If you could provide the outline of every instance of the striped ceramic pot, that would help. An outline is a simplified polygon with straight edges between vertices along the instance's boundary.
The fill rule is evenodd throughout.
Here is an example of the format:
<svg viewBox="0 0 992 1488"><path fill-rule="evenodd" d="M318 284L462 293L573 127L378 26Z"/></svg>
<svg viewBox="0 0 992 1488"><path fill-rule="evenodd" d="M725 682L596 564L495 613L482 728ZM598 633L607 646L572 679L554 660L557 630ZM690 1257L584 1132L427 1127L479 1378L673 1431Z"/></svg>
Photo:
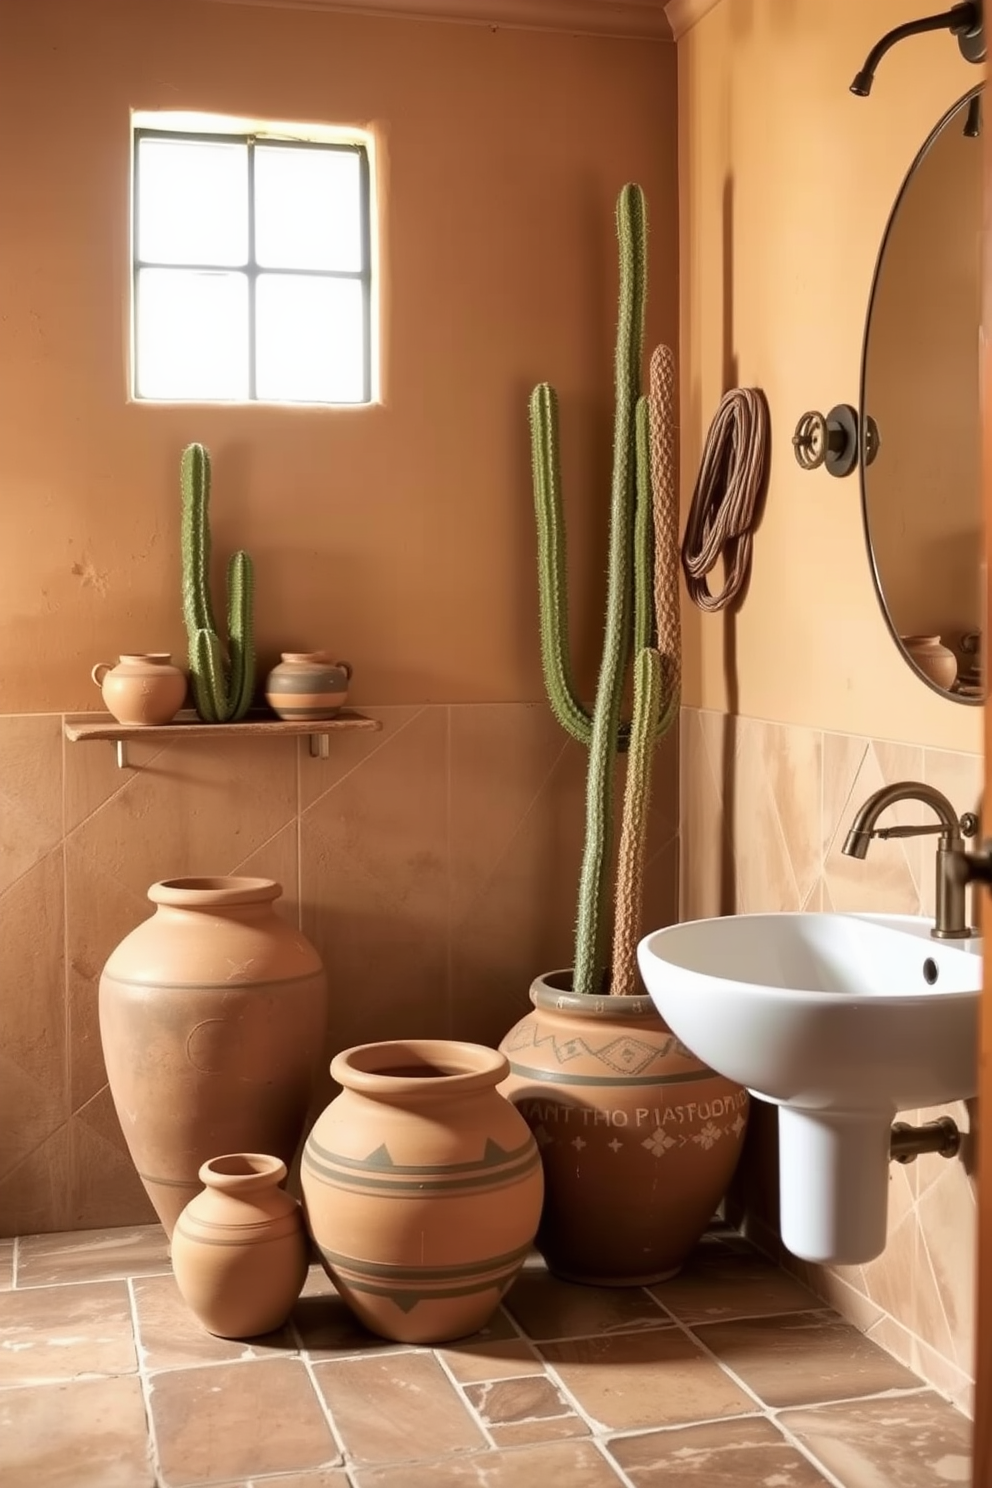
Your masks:
<svg viewBox="0 0 992 1488"><path fill-rule="evenodd" d="M564 1279L599 1285L628 1286L660 1281L677 1273L721 1202L741 1154L748 1112L748 1092L705 1065L669 1031L648 996L582 996L571 993L571 971L560 971L538 978L531 987L532 1011L511 1029L500 1045L509 1060L510 1074L502 1089L528 1122L539 1145L546 1181L545 1205L536 1243L550 1269Z"/></svg>
<svg viewBox="0 0 992 1488"><path fill-rule="evenodd" d="M538 1226L543 1194L542 1162L526 1122L496 1088L509 1071L505 1057L495 1051L475 1044L438 1040L413 1040L366 1044L339 1053L331 1064L331 1076L344 1088L318 1119L305 1146L301 1176L306 1221L326 1269L342 1297L366 1327L382 1337L409 1343L435 1343L469 1335L485 1325L522 1266Z"/></svg>
<svg viewBox="0 0 992 1488"><path fill-rule="evenodd" d="M317 651L309 653L282 653L280 663L268 675L265 686L266 701L277 715L287 721L319 721L334 717L346 703L352 671L350 663L334 660L330 652Z"/></svg>

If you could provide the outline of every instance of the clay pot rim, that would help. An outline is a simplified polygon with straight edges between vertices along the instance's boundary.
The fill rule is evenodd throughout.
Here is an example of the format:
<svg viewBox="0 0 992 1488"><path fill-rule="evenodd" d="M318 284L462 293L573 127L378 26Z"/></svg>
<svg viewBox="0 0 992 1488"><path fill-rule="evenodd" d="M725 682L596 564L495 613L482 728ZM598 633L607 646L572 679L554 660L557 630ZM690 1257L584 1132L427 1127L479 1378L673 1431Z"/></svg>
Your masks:
<svg viewBox="0 0 992 1488"><path fill-rule="evenodd" d="M152 653L119 653L119 659L120 663L147 661L155 663L167 663L171 662L172 653L150 652Z"/></svg>
<svg viewBox="0 0 992 1488"><path fill-rule="evenodd" d="M587 1017L638 1018L653 1016L664 1022L649 995L594 995L573 993L570 989L573 968L564 968L543 974L534 979L530 988L530 998L533 1005L544 1010L560 1011ZM566 985L554 986L555 979Z"/></svg>
<svg viewBox="0 0 992 1488"><path fill-rule="evenodd" d="M489 1047L465 1041L415 1038L372 1042L351 1047L338 1053L330 1064L331 1077L345 1088L366 1096L386 1100L396 1096L408 1100L412 1095L428 1099L493 1088L509 1074L509 1061L505 1055ZM418 1064L445 1071L439 1074L410 1074L410 1067ZM398 1068L402 1073L391 1073Z"/></svg>
<svg viewBox="0 0 992 1488"><path fill-rule="evenodd" d="M274 1186L284 1182L288 1172L285 1162L272 1154L239 1152L219 1155L206 1160L198 1170L198 1178L208 1188L227 1193L243 1193ZM223 1170L226 1163L228 1171Z"/></svg>
<svg viewBox="0 0 992 1488"><path fill-rule="evenodd" d="M283 887L274 880L258 877L215 875L172 878L156 882L148 888L147 897L156 904L190 909L245 905L270 902L281 896Z"/></svg>

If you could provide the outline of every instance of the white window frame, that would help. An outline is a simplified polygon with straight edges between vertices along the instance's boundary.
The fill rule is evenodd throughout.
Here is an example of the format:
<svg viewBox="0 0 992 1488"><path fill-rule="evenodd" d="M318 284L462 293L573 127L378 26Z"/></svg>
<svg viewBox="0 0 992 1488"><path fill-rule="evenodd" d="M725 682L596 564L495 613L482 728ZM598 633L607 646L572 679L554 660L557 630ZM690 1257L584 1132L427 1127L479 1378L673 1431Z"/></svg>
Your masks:
<svg viewBox="0 0 992 1488"><path fill-rule="evenodd" d="M376 322L372 193L371 140L366 136L288 126L249 127L248 122L195 114L187 125L187 116L137 114L132 115L131 324L131 398L143 404L170 403L234 403L238 406L260 405L283 406L299 405L301 400L275 400L256 396L256 286L259 274L275 272L313 278L358 280L362 289L362 396L352 402L304 401L301 406L316 408L357 408L376 401ZM137 384L139 321L138 279L142 268L201 269L216 271L218 266L144 260L138 255L138 219L140 184L139 145L142 138L154 138L244 144L248 152L248 263L223 269L226 273L243 274L248 281L248 394L246 398L159 397L140 394ZM304 150L328 150L354 154L359 162L361 265L357 271L311 270L271 265L259 266L255 259L254 179L254 145Z"/></svg>

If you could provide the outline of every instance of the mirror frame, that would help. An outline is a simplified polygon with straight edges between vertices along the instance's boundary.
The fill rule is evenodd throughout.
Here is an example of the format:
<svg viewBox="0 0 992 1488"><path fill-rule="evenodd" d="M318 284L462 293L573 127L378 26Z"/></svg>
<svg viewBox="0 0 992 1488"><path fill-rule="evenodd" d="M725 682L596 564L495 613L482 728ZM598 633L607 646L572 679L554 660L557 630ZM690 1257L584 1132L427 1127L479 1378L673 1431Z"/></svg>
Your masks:
<svg viewBox="0 0 992 1488"><path fill-rule="evenodd" d="M989 687L980 697L963 696L938 686L917 666L903 645L886 602L878 571L870 532L866 481L868 432L871 427L866 412L866 382L869 332L885 253L903 200L916 172L945 128L960 110L966 109L973 97L984 95L984 80L968 90L947 109L930 132L915 156L903 180L888 216L875 263L864 324L859 373L859 398L858 465L863 531L873 585L886 626L899 654L914 675L938 696L950 702L968 706L984 706ZM982 563L981 540L976 548L976 563ZM980 427L981 409L976 403L976 416ZM981 505L981 489L976 492L976 502ZM987 646L987 637L983 634L983 652Z"/></svg>

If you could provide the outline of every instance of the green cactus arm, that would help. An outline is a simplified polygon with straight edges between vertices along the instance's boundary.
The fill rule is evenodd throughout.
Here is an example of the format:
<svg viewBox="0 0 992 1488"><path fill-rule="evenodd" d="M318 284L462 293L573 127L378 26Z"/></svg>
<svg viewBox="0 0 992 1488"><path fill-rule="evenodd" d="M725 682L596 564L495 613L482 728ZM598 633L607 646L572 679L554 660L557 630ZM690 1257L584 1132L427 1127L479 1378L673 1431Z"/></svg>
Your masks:
<svg viewBox="0 0 992 1488"><path fill-rule="evenodd" d="M530 401L530 413L533 485L537 531L541 653L546 692L555 717L564 729L579 742L588 745L592 728L591 717L576 697L568 650L568 617L566 567L566 539L560 492L557 398L554 388L545 382L534 389Z"/></svg>
<svg viewBox="0 0 992 1488"><path fill-rule="evenodd" d="M202 444L194 443L185 448L181 460L182 521L181 534L183 612L190 643L197 630L217 631L209 594L210 536L209 521L210 471L209 454Z"/></svg>
<svg viewBox="0 0 992 1488"><path fill-rule="evenodd" d="M573 988L577 993L592 995L599 993L602 975L601 944L605 909L607 866L612 839L612 780L622 693L631 632L630 573L633 511L635 503L634 456L635 410L638 397L646 282L646 229L644 196L639 186L625 185L617 202L617 230L620 253L619 319L616 345L614 453L610 519L607 605L604 644L594 708L586 796L586 830L579 886Z"/></svg>
<svg viewBox="0 0 992 1488"><path fill-rule="evenodd" d="M624 793L615 894L613 937L611 993L618 995L636 995L640 989L636 960L636 950L641 932L644 872L646 859L648 814L650 803L653 753L657 735L662 693L662 659L657 649L646 647L639 652L635 660L633 722Z"/></svg>
<svg viewBox="0 0 992 1488"><path fill-rule="evenodd" d="M255 656L253 640L252 615L254 580L253 564L248 554L242 550L232 555L228 567L228 627L230 647L230 675L227 694L230 707L229 717L232 722L240 719L248 711L253 697L255 674Z"/></svg>
<svg viewBox="0 0 992 1488"><path fill-rule="evenodd" d="M196 711L204 721L215 723L227 721L229 716L223 658L220 642L215 632L203 629L195 632L190 639L190 671Z"/></svg>

